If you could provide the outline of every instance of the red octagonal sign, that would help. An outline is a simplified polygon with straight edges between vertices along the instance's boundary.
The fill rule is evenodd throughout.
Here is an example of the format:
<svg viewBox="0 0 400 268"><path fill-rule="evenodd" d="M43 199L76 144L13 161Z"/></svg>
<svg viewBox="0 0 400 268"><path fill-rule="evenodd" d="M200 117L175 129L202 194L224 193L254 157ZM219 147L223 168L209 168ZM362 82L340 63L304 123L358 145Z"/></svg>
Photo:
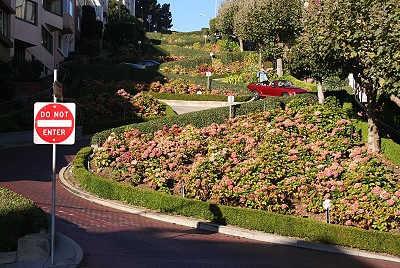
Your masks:
<svg viewBox="0 0 400 268"><path fill-rule="evenodd" d="M76 107L74 103L45 103L35 103L34 108L34 144L75 144L75 113Z"/></svg>

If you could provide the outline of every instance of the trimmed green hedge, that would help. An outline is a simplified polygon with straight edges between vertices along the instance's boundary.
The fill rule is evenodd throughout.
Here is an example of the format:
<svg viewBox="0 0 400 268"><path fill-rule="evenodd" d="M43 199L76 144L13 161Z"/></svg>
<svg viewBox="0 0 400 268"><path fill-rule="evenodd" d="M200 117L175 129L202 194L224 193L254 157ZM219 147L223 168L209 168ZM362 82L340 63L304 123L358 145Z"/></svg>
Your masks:
<svg viewBox="0 0 400 268"><path fill-rule="evenodd" d="M102 122L86 123L83 124L83 129L82 131L84 135L97 133L106 129L116 128L122 126L130 124L136 124L153 120L158 119L158 117L149 117L145 118L139 117L141 118L133 118L123 119L111 121ZM176 112L172 110L171 106L166 105L166 116L175 116Z"/></svg>
<svg viewBox="0 0 400 268"><path fill-rule="evenodd" d="M40 231L47 228L46 213L30 200L27 199L16 193L4 188L0 187L0 252L8 252L17 250L18 239L28 234L41 232Z"/></svg>
<svg viewBox="0 0 400 268"><path fill-rule="evenodd" d="M307 240L342 246L351 247L375 252L386 253L400 256L400 234L364 230L352 227L348 227L323 223L309 219L289 216L258 210L217 205L158 192L150 191L137 188L99 177L86 170L85 164L93 149L87 146L79 152L74 162L74 174L83 188L94 194L107 199L115 200L119 200L135 206L145 207L157 211L174 215L179 215L204 220L210 221L221 224L227 224L249 229L286 236L297 237Z"/></svg>
<svg viewBox="0 0 400 268"><path fill-rule="evenodd" d="M195 59L201 57L208 58L210 62L211 60L209 53L211 52L196 50L189 48L184 47L173 44L167 44L169 45L164 45L154 46L166 55L173 56L183 56L189 59ZM176 63L173 65L180 65L179 62L175 61L170 63ZM185 60L188 61L190 60Z"/></svg>
<svg viewBox="0 0 400 268"><path fill-rule="evenodd" d="M169 127L173 125L184 126L189 124L199 128L205 127L215 123L219 124L224 122L229 116L229 107L220 107L196 112L192 112L170 117L165 117L142 123L129 125L103 131L95 134L92 138L92 144L101 145L110 135L112 133L119 135L125 132L126 129L131 128L135 128L144 133L152 133L164 127L164 126ZM283 106L285 101L293 98L294 97L280 98L271 97L261 100L234 105L232 109L233 116L238 116L247 114L251 112L262 111L267 111L267 110ZM316 101L314 94L309 96Z"/></svg>
<svg viewBox="0 0 400 268"><path fill-rule="evenodd" d="M74 78L87 79L89 78L97 80L103 80L104 82L119 81L128 79L133 81L142 82L149 82L153 81L154 77L161 74L156 73L153 69L136 69L126 65L120 64L113 65L97 64L74 64L70 63L70 64L63 66L69 71L70 77Z"/></svg>
<svg viewBox="0 0 400 268"><path fill-rule="evenodd" d="M229 90L233 92L240 94L238 95L243 95L247 97L251 96L252 98L252 93L246 88L247 84L237 85L225 83L221 81L215 80L211 80L211 89L214 89L222 91ZM207 78L206 76L202 77L198 76L194 77L192 76L176 74L166 73L162 73L164 77L168 78L169 79L184 79L189 81L194 84L201 85L205 87L207 86ZM216 78L212 76L211 79L212 79Z"/></svg>
<svg viewBox="0 0 400 268"><path fill-rule="evenodd" d="M102 131L105 129L107 129L119 127L124 125L138 123L144 122L148 121L144 118L128 118L130 119L125 119L110 121L104 122L84 123L82 126L82 131L84 135L98 133L96 132Z"/></svg>
<svg viewBox="0 0 400 268"><path fill-rule="evenodd" d="M188 58L182 60L169 62L163 64L163 67L169 67L180 66L187 69L194 69L198 67L206 64L210 66L212 65L211 57L210 56L210 52L204 51L195 50L187 48L183 48L176 46L163 46L165 52L171 55L184 55ZM225 52L223 53L219 53L215 54L215 58L220 60L224 65L228 65L233 62L237 61L241 62L245 61L246 57L253 52Z"/></svg>

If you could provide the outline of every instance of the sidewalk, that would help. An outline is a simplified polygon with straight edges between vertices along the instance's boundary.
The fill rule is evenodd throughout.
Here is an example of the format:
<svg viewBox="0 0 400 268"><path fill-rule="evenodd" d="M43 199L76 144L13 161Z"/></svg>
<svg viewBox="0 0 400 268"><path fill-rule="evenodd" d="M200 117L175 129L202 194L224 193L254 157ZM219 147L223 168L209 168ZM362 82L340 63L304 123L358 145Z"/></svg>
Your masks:
<svg viewBox="0 0 400 268"><path fill-rule="evenodd" d="M73 268L79 266L83 259L83 251L81 247L74 241L66 236L56 232L55 243L54 265L52 262L51 255L45 258L41 258L35 257L33 253L35 250L33 249L28 252L24 252L23 255L15 252L9 253L0 253L1 260L0 261L0 268L44 268L48 267L61 268ZM20 258L23 260L17 260ZM9 263L2 263L7 262Z"/></svg>

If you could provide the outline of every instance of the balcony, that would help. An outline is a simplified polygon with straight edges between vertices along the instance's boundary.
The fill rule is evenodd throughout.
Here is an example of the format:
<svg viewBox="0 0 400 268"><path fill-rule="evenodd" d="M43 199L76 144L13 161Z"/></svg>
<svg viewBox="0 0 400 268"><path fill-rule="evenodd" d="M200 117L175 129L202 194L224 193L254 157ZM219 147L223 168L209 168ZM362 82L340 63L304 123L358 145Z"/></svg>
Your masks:
<svg viewBox="0 0 400 268"><path fill-rule="evenodd" d="M42 16L43 21L49 29L51 31L62 31L63 29L63 17L54 13L44 10L42 14L43 14L43 18Z"/></svg>
<svg viewBox="0 0 400 268"><path fill-rule="evenodd" d="M63 28L62 33L65 34L73 34L74 32L75 26L74 19L71 17L69 13L64 13L63 16Z"/></svg>
<svg viewBox="0 0 400 268"><path fill-rule="evenodd" d="M11 4L11 0L0 0L0 9L4 11L7 14L15 14L15 10L12 8Z"/></svg>
<svg viewBox="0 0 400 268"><path fill-rule="evenodd" d="M13 42L7 37L0 33L0 44L2 44L6 47L8 48L12 48L13 46Z"/></svg>

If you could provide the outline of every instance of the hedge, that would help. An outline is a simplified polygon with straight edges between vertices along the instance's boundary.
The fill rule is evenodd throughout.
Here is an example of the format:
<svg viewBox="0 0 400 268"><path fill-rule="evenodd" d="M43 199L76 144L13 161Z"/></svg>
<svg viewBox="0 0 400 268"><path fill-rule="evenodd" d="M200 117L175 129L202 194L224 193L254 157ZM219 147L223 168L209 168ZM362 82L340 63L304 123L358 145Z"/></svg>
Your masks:
<svg viewBox="0 0 400 268"><path fill-rule="evenodd" d="M79 64L70 63L64 66L69 72L71 78L76 78L87 79L89 78L97 80L102 80L107 83L109 82L116 81L126 80L127 79L139 82L152 82L155 76L160 75L152 69L136 69L126 65L120 64L113 65L99 64Z"/></svg>
<svg viewBox="0 0 400 268"><path fill-rule="evenodd" d="M101 122L88 123L84 123L82 127L82 131L84 135L91 134L93 134L104 130L118 127L123 126L129 124L134 124L151 121L152 120L158 119L159 117L140 117L136 118L130 118L117 120ZM176 113L170 106L166 105L166 116L174 116L177 114Z"/></svg>
<svg viewBox="0 0 400 268"><path fill-rule="evenodd" d="M84 189L103 198L122 201L126 203L173 215L179 215L213 222L225 225L226 224L254 230L286 236L296 237L307 240L341 246L350 247L376 252L391 254L400 256L400 235L394 233L374 231L369 231L353 227L334 225L320 222L310 219L290 216L258 210L217 205L158 192L146 190L123 184L97 176L86 170L85 165L92 151L92 147L85 147L79 152L74 162L74 174L78 181Z"/></svg>
<svg viewBox="0 0 400 268"><path fill-rule="evenodd" d="M17 248L18 239L28 234L37 233L47 228L47 221L45 212L37 206L30 200L27 199L16 193L4 188L0 187L0 252L4 252L15 251Z"/></svg>
<svg viewBox="0 0 400 268"><path fill-rule="evenodd" d="M200 51L187 48L183 48L176 46L169 46L167 50L165 46L164 46L167 53L174 55L186 55L187 59L165 63L164 62L163 66L168 67L180 66L187 69L194 69L198 67L206 64L210 66L212 65L211 58L209 52L205 51ZM215 58L220 60L224 65L228 65L233 62L238 61L243 62L248 54L253 52L225 52L223 53L219 53L215 54Z"/></svg>
<svg viewBox="0 0 400 268"><path fill-rule="evenodd" d="M169 127L173 125L185 126L189 124L199 128L205 127L215 123L219 124L224 122L229 116L229 107L220 107L196 112L192 112L170 117L165 117L142 123L129 125L103 131L95 134L92 138L92 144L100 145L109 137L111 133L115 133L117 135L123 134L127 128L135 128L144 133L152 133L164 127L164 126ZM249 112L264 111L283 106L285 101L293 98L294 97L282 98L271 97L262 100L237 104L232 107L233 116L238 116L248 114ZM314 94L310 97L316 101Z"/></svg>
<svg viewBox="0 0 400 268"><path fill-rule="evenodd" d="M251 95L250 91L246 88L247 84L245 85L237 85L225 83L221 81L217 80L214 80L216 76L214 76L209 77L212 79L211 84L211 89L224 90L229 90L242 94L247 94ZM176 74L168 73L162 73L166 78L171 79L184 79L190 81L195 84L206 85L207 83L207 78L204 74L204 76L193 76Z"/></svg>

